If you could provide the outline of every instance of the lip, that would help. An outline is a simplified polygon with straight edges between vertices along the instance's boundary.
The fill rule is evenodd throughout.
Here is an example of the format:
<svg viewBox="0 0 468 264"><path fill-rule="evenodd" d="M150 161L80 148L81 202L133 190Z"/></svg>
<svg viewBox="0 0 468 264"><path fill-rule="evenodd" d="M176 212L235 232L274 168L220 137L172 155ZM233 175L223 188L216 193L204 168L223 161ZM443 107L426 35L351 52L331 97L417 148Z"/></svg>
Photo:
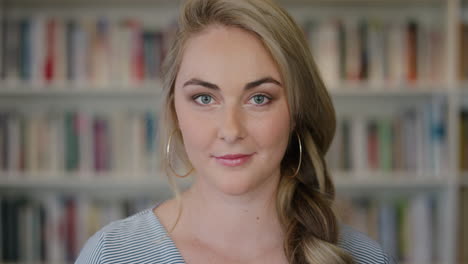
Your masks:
<svg viewBox="0 0 468 264"><path fill-rule="evenodd" d="M250 160L253 155L254 154L226 154L228 155L218 156L213 156L216 160L219 163L224 166L233 167L240 166L244 164L248 161Z"/></svg>

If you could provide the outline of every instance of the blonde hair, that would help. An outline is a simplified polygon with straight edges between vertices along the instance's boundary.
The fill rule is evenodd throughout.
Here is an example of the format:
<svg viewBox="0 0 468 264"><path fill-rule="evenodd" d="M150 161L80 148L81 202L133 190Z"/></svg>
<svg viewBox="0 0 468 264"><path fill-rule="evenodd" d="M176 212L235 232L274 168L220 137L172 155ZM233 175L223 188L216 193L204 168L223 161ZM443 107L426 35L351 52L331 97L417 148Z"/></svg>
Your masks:
<svg viewBox="0 0 468 264"><path fill-rule="evenodd" d="M329 95L315 65L303 32L290 16L280 7L268 0L187 0L184 5L179 16L179 28L173 45L166 56L163 68L163 94L162 101L164 105L160 128L161 142L167 142L170 135L178 126L174 103L174 86L181 62L186 41L191 37L201 32L211 25L220 25L240 28L256 35L263 43L279 67L286 90L291 116L291 125L302 140L303 146L302 165L297 175L292 177L298 165L299 153L296 133L291 133L289 144L281 164L282 175L277 192L277 206L278 216L285 232L284 250L290 264L315 263L354 263L348 253L337 246L339 233L338 223L332 208L334 197L334 187L324 159L335 132L335 112ZM169 161L174 154L190 169L188 158L185 153L181 136L172 138L173 151L167 155L166 150L162 149L163 161ZM163 164L178 197L178 192L166 162Z"/></svg>

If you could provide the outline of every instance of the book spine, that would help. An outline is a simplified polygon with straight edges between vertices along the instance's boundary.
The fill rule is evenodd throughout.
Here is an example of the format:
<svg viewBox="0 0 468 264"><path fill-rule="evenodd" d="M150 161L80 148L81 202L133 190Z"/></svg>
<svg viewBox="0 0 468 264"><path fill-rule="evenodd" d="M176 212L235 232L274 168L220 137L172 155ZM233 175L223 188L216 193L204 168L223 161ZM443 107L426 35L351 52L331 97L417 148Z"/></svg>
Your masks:
<svg viewBox="0 0 468 264"><path fill-rule="evenodd" d="M459 37L460 44L459 42L460 47L459 68L459 79L462 80L467 80L468 78L468 27L468 23L465 21L461 21L459 26L460 38Z"/></svg>
<svg viewBox="0 0 468 264"><path fill-rule="evenodd" d="M54 64L55 60L56 42L55 44L56 34L56 20L52 18L47 21L46 28L46 46L45 65L43 66L44 74L44 78L46 82L50 84L54 78L55 72L55 67L56 65Z"/></svg>
<svg viewBox="0 0 468 264"><path fill-rule="evenodd" d="M71 83L76 81L76 64L74 63L77 59L76 55L76 48L77 42L76 38L77 30L77 24L75 20L69 20L65 22L65 46L66 50L65 53L66 69L66 73L65 73L67 81Z"/></svg>
<svg viewBox="0 0 468 264"><path fill-rule="evenodd" d="M19 31L20 38L19 42L20 46L19 51L19 58L20 80L27 81L31 79L31 47L30 49L31 41L31 36L30 19L21 19L19 27L20 33Z"/></svg>
<svg viewBox="0 0 468 264"><path fill-rule="evenodd" d="M7 25L6 20L7 20L3 12L0 11L0 80L1 80L5 79L6 73L5 74L6 60L5 62L6 51L5 44L7 35L6 32L6 27Z"/></svg>
<svg viewBox="0 0 468 264"><path fill-rule="evenodd" d="M367 125L367 154L368 154L367 158L369 167L369 170L378 170L379 166L379 161L378 140L378 131L377 122L374 120L370 120Z"/></svg>
<svg viewBox="0 0 468 264"><path fill-rule="evenodd" d="M409 21L407 25L407 31L406 35L407 41L407 80L411 82L415 82L418 78L418 51L418 38L419 26L416 21Z"/></svg>
<svg viewBox="0 0 468 264"><path fill-rule="evenodd" d="M44 67L46 63L46 49L47 45L46 30L46 17L36 15L32 17L31 27L31 84L36 87L40 87L45 84Z"/></svg>
<svg viewBox="0 0 468 264"><path fill-rule="evenodd" d="M5 29L6 33L5 42L5 60L4 67L5 65L4 74L4 79L11 83L15 83L19 80L20 76L20 29L19 20L11 18L6 21L6 25Z"/></svg>

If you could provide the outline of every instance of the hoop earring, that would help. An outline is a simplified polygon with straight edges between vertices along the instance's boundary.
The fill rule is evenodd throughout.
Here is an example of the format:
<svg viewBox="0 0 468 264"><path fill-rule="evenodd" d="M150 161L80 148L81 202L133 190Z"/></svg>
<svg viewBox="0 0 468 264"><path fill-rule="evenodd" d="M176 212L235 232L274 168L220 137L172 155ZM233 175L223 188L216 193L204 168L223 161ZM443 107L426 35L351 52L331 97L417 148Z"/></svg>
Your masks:
<svg viewBox="0 0 468 264"><path fill-rule="evenodd" d="M295 178L299 171L301 166L302 160L302 145L300 137L297 131L296 130L296 135L298 140L299 146L299 154L300 154L298 167L296 168L295 173L291 176L289 177L294 178Z"/></svg>
<svg viewBox="0 0 468 264"><path fill-rule="evenodd" d="M170 169L172 173L176 176L180 178L185 178L194 170L193 165L190 171L183 175L181 175L177 173L176 172L172 166L170 158L170 150L171 146L172 138L175 132L177 132L177 129L175 129L170 135L170 136L166 145L166 152L167 162Z"/></svg>

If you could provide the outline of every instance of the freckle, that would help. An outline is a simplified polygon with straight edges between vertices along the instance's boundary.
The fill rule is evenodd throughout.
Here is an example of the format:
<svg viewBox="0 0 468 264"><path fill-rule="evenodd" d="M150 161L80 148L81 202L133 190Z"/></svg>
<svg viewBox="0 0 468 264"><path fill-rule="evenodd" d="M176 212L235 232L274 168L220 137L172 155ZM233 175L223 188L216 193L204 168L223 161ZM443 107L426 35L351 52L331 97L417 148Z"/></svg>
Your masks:
<svg viewBox="0 0 468 264"><path fill-rule="evenodd" d="M256 217L257 220L259 220L259 217Z"/></svg>

